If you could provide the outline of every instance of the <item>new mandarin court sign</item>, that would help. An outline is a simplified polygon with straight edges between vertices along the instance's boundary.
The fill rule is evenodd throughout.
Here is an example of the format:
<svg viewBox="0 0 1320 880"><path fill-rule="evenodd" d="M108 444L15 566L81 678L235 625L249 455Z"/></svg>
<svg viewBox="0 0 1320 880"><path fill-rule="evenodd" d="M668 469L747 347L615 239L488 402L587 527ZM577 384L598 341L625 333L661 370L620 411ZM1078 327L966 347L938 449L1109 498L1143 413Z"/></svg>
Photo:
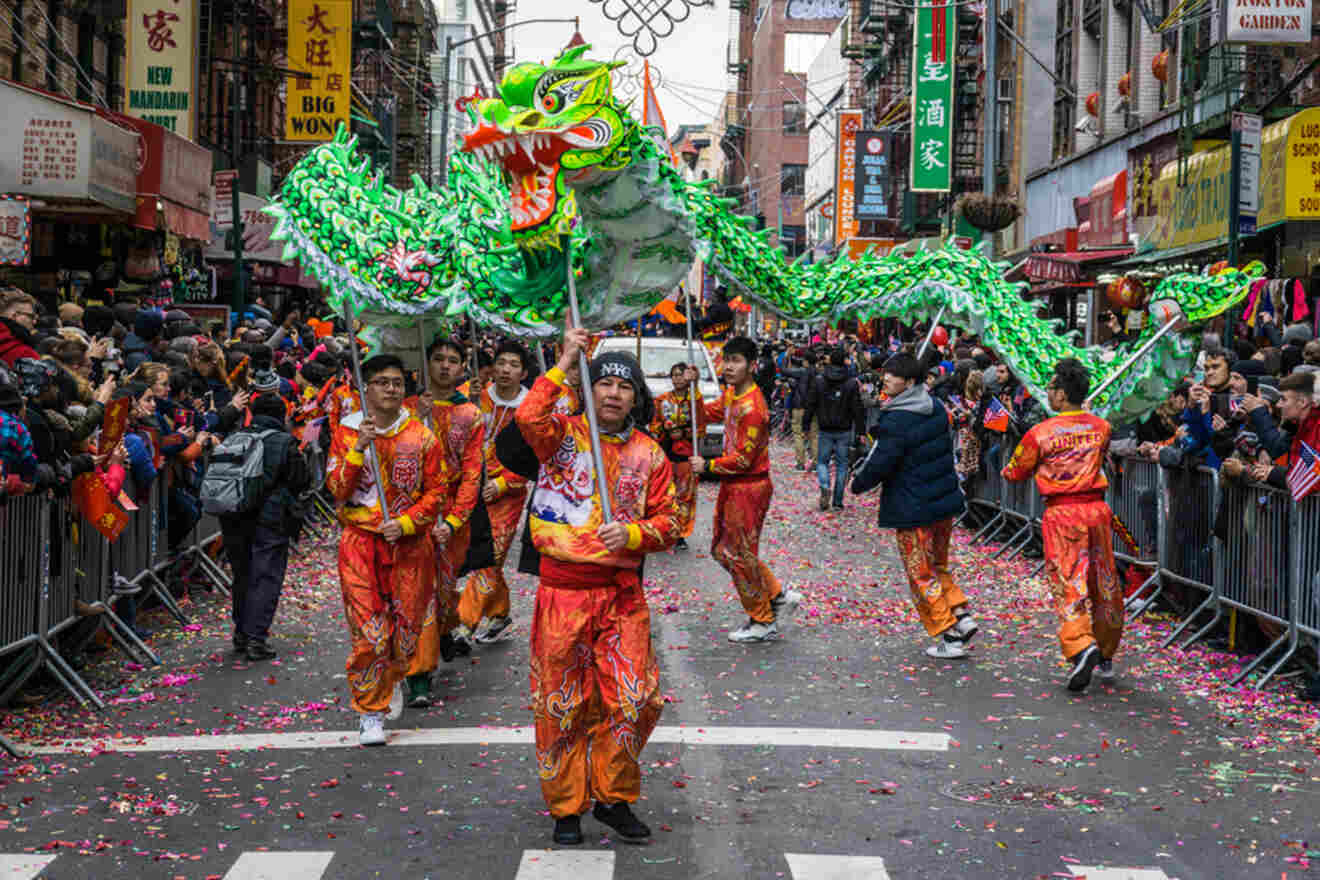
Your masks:
<svg viewBox="0 0 1320 880"><path fill-rule="evenodd" d="M196 0L129 0L126 25L127 39L127 100L126 114L155 124L192 141L194 134L194 108L193 101L196 36Z"/></svg>
<svg viewBox="0 0 1320 880"><path fill-rule="evenodd" d="M310 75L289 78L287 83L286 120L285 138L290 141L321 142L331 140L339 123L348 126L350 105L350 74L352 27L352 0L289 0L288 31L288 63L290 68Z"/></svg>

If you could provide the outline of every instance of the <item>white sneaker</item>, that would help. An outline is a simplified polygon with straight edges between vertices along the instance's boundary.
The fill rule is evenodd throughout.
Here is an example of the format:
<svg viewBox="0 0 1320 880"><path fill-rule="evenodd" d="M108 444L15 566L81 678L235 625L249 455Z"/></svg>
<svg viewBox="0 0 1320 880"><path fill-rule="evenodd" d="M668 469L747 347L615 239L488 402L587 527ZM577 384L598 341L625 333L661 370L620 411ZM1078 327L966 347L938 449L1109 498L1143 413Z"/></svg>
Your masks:
<svg viewBox="0 0 1320 880"><path fill-rule="evenodd" d="M1096 670L1095 675L1100 681L1107 682L1112 682L1116 680L1116 672L1113 665L1113 661L1109 659L1102 659Z"/></svg>
<svg viewBox="0 0 1320 880"><path fill-rule="evenodd" d="M960 639L952 639L941 637L935 644L927 647L924 653L935 659L964 659L969 656L964 642Z"/></svg>
<svg viewBox="0 0 1320 880"><path fill-rule="evenodd" d="M473 636L472 630L464 625L460 624L451 631L451 636L460 649L464 647L470 649Z"/></svg>
<svg viewBox="0 0 1320 880"><path fill-rule="evenodd" d="M478 643L482 643L487 631L491 624L491 618L483 616L472 630L471 641Z"/></svg>
<svg viewBox="0 0 1320 880"><path fill-rule="evenodd" d="M500 616L487 619L485 628L481 630L473 637L474 641L480 644L490 644L498 640L500 636L512 623L511 617L505 616Z"/></svg>
<svg viewBox="0 0 1320 880"><path fill-rule="evenodd" d="M397 720L402 714L405 702L403 686L403 682L401 681L396 683L391 699L387 716L389 720Z"/></svg>
<svg viewBox="0 0 1320 880"><path fill-rule="evenodd" d="M360 728L359 739L360 745L366 747L386 745L386 737L384 729L384 719L381 713L361 713L360 718Z"/></svg>
<svg viewBox="0 0 1320 880"><path fill-rule="evenodd" d="M772 609L775 613L777 620L794 615L798 610L803 598L802 594L792 589L784 588L779 595L771 603Z"/></svg>
<svg viewBox="0 0 1320 880"><path fill-rule="evenodd" d="M970 642L973 637L978 633L979 627L974 618L969 614L965 614L957 619L954 630L961 639L965 642Z"/></svg>
<svg viewBox="0 0 1320 880"><path fill-rule="evenodd" d="M736 643L757 643L777 639L780 635L775 621L765 624L749 620L745 626L728 633L728 641Z"/></svg>

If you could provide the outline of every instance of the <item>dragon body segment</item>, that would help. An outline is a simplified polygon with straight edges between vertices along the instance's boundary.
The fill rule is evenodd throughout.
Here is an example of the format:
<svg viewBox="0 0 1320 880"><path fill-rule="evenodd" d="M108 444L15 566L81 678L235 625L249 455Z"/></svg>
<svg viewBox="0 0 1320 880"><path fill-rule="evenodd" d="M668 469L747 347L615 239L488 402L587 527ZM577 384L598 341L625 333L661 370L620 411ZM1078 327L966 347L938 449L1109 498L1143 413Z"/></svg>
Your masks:
<svg viewBox="0 0 1320 880"><path fill-rule="evenodd" d="M740 291L787 318L811 320L884 317L931 321L943 310L942 321L978 333L1040 400L1057 359L1077 356L1099 384L1159 329L1153 320L1139 338L1112 351L1080 347L1022 296L1026 285L1003 280L1007 264L993 262L980 252L950 249L818 263L788 262L749 218L732 213L737 202L716 195L714 181L686 182L653 132L644 129L612 95L609 70L618 65L585 59L586 45L567 50L550 65L519 63L505 76L500 97L483 99L470 110L479 124L450 161L447 188L432 189L419 179L405 192L383 183L345 131L309 152L285 178L278 200L266 209L278 220L274 236L339 298L346 298L373 323L407 322L420 315L470 315L479 323L521 335L557 334L567 311L566 262L572 260L584 322L597 328L637 318L674 290L698 256ZM1188 370L1196 347L1185 335L1172 333L1092 404L1094 412L1116 420L1140 417L1155 407ZM1262 272L1256 265L1211 276L1172 275L1162 281L1151 299L1176 301L1191 325L1213 318L1244 298L1248 282Z"/></svg>

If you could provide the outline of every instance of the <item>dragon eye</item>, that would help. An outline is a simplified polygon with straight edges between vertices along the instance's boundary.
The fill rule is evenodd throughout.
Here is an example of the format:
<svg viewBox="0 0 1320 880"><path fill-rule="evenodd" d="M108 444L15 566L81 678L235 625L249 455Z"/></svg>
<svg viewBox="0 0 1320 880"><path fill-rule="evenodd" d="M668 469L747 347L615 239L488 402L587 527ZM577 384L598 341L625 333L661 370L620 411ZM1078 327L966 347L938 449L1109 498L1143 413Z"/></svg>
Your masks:
<svg viewBox="0 0 1320 880"><path fill-rule="evenodd" d="M542 99L543 106L547 111L554 112L558 110L560 105L560 98L557 92L551 92Z"/></svg>

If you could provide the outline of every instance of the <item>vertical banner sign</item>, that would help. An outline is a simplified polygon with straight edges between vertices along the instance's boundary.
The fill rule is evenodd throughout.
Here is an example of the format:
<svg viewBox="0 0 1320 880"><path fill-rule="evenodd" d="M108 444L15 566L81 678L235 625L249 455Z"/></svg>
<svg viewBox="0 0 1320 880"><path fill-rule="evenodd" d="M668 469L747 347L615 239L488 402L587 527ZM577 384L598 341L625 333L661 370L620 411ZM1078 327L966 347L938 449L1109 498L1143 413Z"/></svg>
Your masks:
<svg viewBox="0 0 1320 880"><path fill-rule="evenodd" d="M836 248L841 247L844 242L858 235L859 225L855 211L856 163L856 135L862 125L862 110L841 110L837 116L836 149L835 214L834 243Z"/></svg>
<svg viewBox="0 0 1320 880"><path fill-rule="evenodd" d="M288 0L288 64L291 69L310 74L310 77L289 77L286 90L286 139L291 141L322 142L332 139L339 124L349 125L352 21L352 0Z"/></svg>
<svg viewBox="0 0 1320 880"><path fill-rule="evenodd" d="M910 158L910 189L915 192L949 192L952 186L952 155L955 71L956 7L941 0L918 0L914 32L911 153Z"/></svg>
<svg viewBox="0 0 1320 880"><path fill-rule="evenodd" d="M891 137L888 132L869 130L858 130L855 149L857 165L855 216L859 219L887 219L890 215L889 206Z"/></svg>
<svg viewBox="0 0 1320 880"><path fill-rule="evenodd" d="M28 200L22 196L0 194L0 265L12 265L17 266L28 265L30 260L30 206Z"/></svg>
<svg viewBox="0 0 1320 880"><path fill-rule="evenodd" d="M194 110L193 97L196 44L197 0L128 0L126 63L127 115L151 122L190 140L194 139Z"/></svg>
<svg viewBox="0 0 1320 880"><path fill-rule="evenodd" d="M1239 215L1239 235L1250 235L1256 232L1259 209L1262 121L1261 116L1235 112L1232 116L1232 131L1239 135L1239 190L1237 194Z"/></svg>

